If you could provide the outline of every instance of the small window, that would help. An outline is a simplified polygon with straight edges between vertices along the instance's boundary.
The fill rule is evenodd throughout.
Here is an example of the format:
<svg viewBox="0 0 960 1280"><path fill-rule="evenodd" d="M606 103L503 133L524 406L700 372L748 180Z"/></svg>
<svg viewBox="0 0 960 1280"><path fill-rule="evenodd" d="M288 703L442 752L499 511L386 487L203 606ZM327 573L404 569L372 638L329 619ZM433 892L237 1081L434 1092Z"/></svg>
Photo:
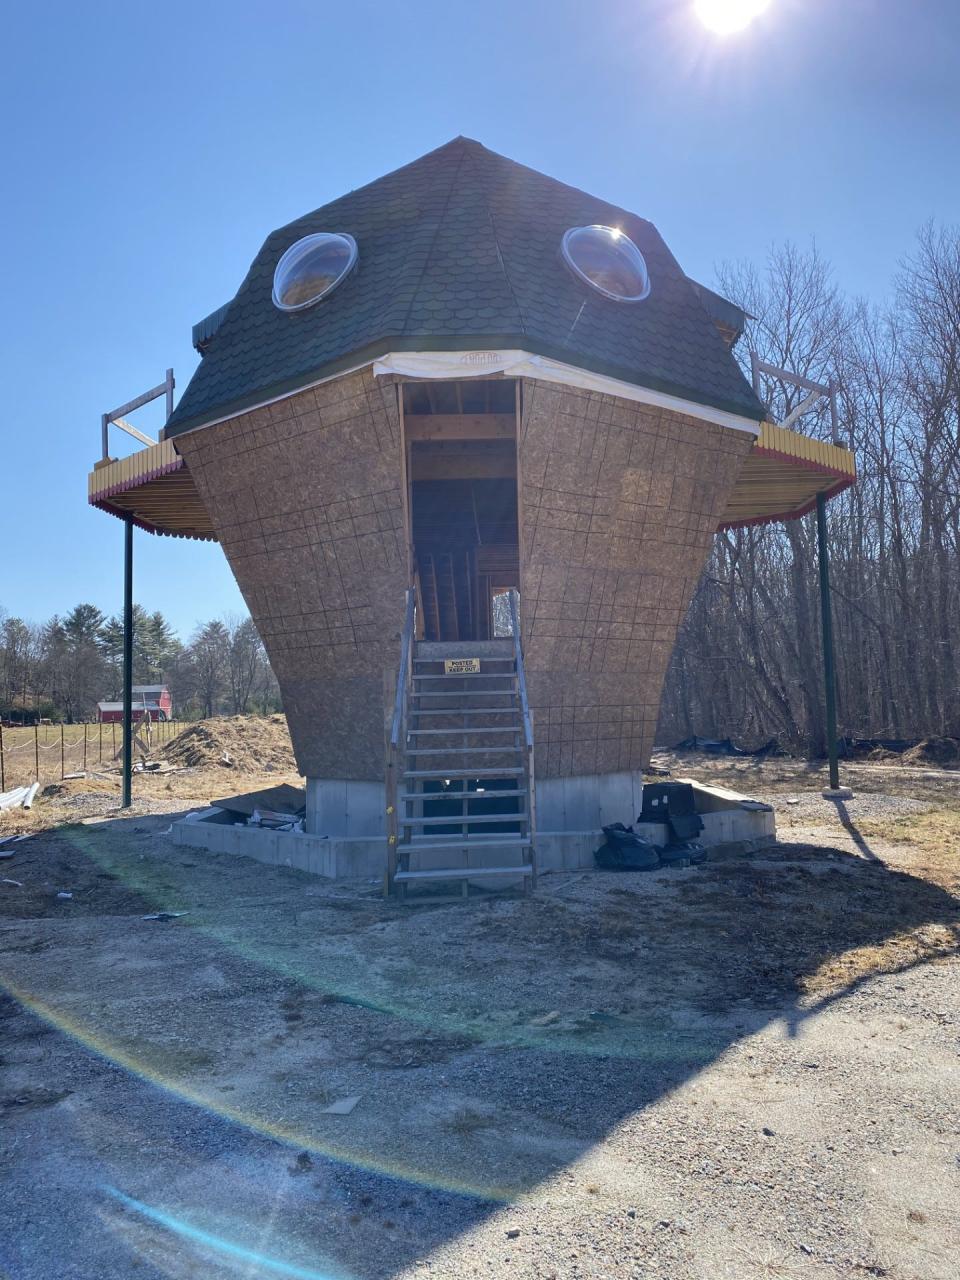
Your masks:
<svg viewBox="0 0 960 1280"><path fill-rule="evenodd" d="M351 235L340 233L317 233L302 238L286 250L276 267L273 285L273 302L282 311L296 311L316 303L334 290L354 267L358 256L357 243Z"/></svg>
<svg viewBox="0 0 960 1280"><path fill-rule="evenodd" d="M651 287L644 257L632 240L617 228L596 225L572 228L564 234L561 247L564 260L576 276L605 296L619 302L640 302L649 295Z"/></svg>

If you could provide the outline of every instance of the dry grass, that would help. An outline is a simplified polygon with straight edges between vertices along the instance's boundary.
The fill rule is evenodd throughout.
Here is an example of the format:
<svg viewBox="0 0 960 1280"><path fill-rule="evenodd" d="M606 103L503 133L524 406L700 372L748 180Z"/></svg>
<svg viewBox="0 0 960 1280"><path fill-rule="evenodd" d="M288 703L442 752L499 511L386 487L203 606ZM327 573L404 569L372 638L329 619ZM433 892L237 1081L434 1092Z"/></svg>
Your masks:
<svg viewBox="0 0 960 1280"><path fill-rule="evenodd" d="M300 780L285 720L281 714L267 717L227 717L194 723L168 740L171 725L153 728L154 756L176 766L178 772L160 774L133 773L132 796L137 811L168 811L177 801L190 808L200 807L228 792L259 789L287 782L298 785ZM46 729L56 756L56 770L45 774L41 749L41 791L32 810L15 809L0 813L0 836L39 831L80 821L93 812L93 801L99 797L120 799L121 786L120 768L108 757L109 725L103 726L104 763L100 765L94 733L99 726L88 726L88 769L85 777L60 780L59 726L40 727L40 742ZM25 781L33 780L33 729L16 731L4 730L5 748L9 733L29 734L30 772ZM81 763L65 757L67 773ZM73 726L76 734L83 726Z"/></svg>
<svg viewBox="0 0 960 1280"><path fill-rule="evenodd" d="M941 857L952 855L955 859L960 845L960 812L946 808L928 810L924 813L899 817L890 822L866 821L861 824L863 834L890 842L911 844L926 853Z"/></svg>
<svg viewBox="0 0 960 1280"><path fill-rule="evenodd" d="M8 789L35 781L39 759L39 778L42 784L61 780L61 761L63 773L76 772L85 767L89 770L106 770L112 767L122 739L121 726L117 724L52 724L22 727L3 727L4 786ZM151 726L150 734L153 747L158 751L181 731L179 724L163 723ZM63 731L63 751L61 757L61 726Z"/></svg>
<svg viewBox="0 0 960 1280"><path fill-rule="evenodd" d="M831 956L813 973L802 979L800 986L807 995L828 996L844 992L869 977L902 972L924 963L943 963L956 954L960 940L960 926L930 925L893 935L881 944L857 947L837 956Z"/></svg>
<svg viewBox="0 0 960 1280"><path fill-rule="evenodd" d="M751 795L761 794L770 796L819 791L829 784L827 761L806 761L788 757L756 758L721 757L700 753L659 752L654 756L654 764L669 769L674 777L692 776L704 782L726 787ZM946 771L904 762L901 756L882 762L858 761L841 761L841 782L859 793L879 793L940 801L956 797L960 788L960 770Z"/></svg>
<svg viewBox="0 0 960 1280"><path fill-rule="evenodd" d="M910 850L911 869L947 887L956 887L960 882L960 810L939 806L923 813L901 817L888 821L866 820L858 824L858 829L864 838Z"/></svg>

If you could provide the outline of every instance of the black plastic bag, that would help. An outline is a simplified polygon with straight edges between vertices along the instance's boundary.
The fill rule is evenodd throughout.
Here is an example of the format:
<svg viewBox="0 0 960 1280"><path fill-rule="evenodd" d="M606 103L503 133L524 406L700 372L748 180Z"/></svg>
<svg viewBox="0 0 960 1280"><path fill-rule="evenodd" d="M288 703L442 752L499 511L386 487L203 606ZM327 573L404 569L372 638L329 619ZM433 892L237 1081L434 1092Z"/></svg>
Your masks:
<svg viewBox="0 0 960 1280"><path fill-rule="evenodd" d="M673 842L659 852L663 865L669 865L681 862L688 862L694 865L705 861L707 854L705 847L699 841Z"/></svg>
<svg viewBox="0 0 960 1280"><path fill-rule="evenodd" d="M621 823L615 823L604 827L605 843L594 852L595 863L599 869L625 871L653 870L661 865L660 856L658 848Z"/></svg>

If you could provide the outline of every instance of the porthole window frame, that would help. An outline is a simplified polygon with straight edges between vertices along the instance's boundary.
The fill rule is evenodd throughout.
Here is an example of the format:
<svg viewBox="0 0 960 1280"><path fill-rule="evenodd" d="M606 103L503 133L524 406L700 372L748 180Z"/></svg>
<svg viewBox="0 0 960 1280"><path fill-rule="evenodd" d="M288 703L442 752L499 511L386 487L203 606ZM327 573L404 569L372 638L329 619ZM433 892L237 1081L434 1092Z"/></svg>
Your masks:
<svg viewBox="0 0 960 1280"><path fill-rule="evenodd" d="M650 296L652 284L645 256L632 238L625 232L617 228L602 224L589 224L569 227L561 239L561 256L565 265L577 280L599 295L617 303L632 305L644 301ZM644 287L641 293L634 295L625 295L611 291L593 280L575 261L569 246L573 237L580 233L590 231L601 232L607 234L616 232L618 237L626 239L638 255L643 272Z"/></svg>
<svg viewBox="0 0 960 1280"><path fill-rule="evenodd" d="M279 311L286 314L293 314L314 306L329 296L343 283L356 267L359 257L357 240L348 232L315 232L299 238L284 251L275 267L272 286L272 302ZM319 293L305 301L292 305L283 303L278 292L278 284L286 267L287 270L321 241L338 240L344 242L350 252L347 264L337 277Z"/></svg>

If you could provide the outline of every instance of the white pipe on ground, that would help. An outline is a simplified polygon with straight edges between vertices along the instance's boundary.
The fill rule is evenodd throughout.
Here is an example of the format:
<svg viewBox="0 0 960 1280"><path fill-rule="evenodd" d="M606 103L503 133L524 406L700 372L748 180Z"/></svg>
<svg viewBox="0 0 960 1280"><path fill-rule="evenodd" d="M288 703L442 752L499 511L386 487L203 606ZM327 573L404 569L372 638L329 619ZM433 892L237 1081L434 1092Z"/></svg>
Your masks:
<svg viewBox="0 0 960 1280"><path fill-rule="evenodd" d="M29 789L26 785L1 794L0 795L0 811L2 811L22 805L24 799Z"/></svg>
<svg viewBox="0 0 960 1280"><path fill-rule="evenodd" d="M27 794L22 803L22 807L25 809L30 809L35 798L39 790L39 782L34 782L29 788Z"/></svg>

